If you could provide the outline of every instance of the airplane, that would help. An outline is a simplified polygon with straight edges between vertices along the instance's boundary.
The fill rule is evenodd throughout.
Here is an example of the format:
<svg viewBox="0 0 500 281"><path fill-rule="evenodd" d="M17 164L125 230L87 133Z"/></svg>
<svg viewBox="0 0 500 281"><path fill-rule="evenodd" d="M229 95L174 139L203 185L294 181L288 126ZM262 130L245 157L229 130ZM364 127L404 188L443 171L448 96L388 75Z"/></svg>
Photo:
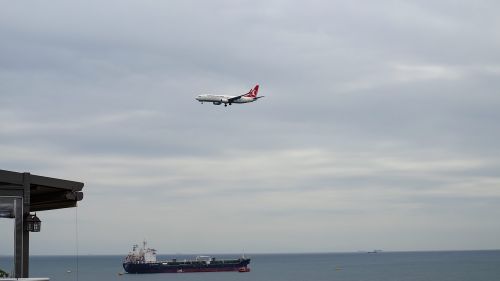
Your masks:
<svg viewBox="0 0 500 281"><path fill-rule="evenodd" d="M257 96L259 88L258 84L253 88L248 93L236 96L218 95L209 95L211 94L200 95L194 98L203 104L205 102L210 102L215 105L219 105L224 104L224 106L230 105L233 103L247 103L255 101L265 96Z"/></svg>

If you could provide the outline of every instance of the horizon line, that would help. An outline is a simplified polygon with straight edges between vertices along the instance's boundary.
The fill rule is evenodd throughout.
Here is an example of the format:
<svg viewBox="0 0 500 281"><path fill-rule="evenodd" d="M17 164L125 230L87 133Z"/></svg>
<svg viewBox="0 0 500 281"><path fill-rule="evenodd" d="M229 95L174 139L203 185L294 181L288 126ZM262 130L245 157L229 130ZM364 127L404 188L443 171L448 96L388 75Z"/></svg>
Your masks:
<svg viewBox="0 0 500 281"><path fill-rule="evenodd" d="M373 253L373 250L360 250L356 251L343 251L307 252L265 252L231 253L211 253L211 255L296 255L319 254L366 254ZM381 250L377 249L377 254L390 253L410 253L443 252L459 252L500 251L500 247L499 249L470 249L438 250ZM84 254L79 254L78 256L124 256L127 254L119 253L121 254L101 253L88 253ZM30 254L30 257L51 256L77 256L74 254ZM203 253L159 253L158 256L173 255L199 255ZM13 257L13 255L5 255L1 254L0 257Z"/></svg>

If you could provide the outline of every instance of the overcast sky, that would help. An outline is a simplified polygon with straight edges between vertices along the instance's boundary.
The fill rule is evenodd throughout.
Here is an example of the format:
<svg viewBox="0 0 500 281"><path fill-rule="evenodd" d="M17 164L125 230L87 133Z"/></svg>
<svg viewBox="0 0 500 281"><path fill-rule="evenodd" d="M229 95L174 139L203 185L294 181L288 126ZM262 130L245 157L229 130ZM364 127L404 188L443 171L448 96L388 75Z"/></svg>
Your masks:
<svg viewBox="0 0 500 281"><path fill-rule="evenodd" d="M76 209L39 212L43 231L31 234L31 254L74 254L76 219L77 215L80 254L126 254L132 245L145 239L161 253L327 252L381 249L394 250L500 249L500 26L499 1L113 1L3 1L0 5L0 169L22 172L84 182L84 198ZM262 99L249 104L224 107L195 101L195 95L210 93L243 94L259 82ZM0 254L12 254L13 220L0 220Z"/></svg>

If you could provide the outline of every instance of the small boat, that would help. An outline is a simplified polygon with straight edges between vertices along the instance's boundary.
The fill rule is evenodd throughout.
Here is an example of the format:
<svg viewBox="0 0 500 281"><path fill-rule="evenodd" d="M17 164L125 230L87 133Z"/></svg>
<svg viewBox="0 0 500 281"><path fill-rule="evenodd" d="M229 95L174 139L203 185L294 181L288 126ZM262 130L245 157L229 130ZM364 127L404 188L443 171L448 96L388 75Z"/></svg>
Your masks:
<svg viewBox="0 0 500 281"><path fill-rule="evenodd" d="M245 272L250 272L250 268L248 267L242 267L238 269L238 272L244 273Z"/></svg>

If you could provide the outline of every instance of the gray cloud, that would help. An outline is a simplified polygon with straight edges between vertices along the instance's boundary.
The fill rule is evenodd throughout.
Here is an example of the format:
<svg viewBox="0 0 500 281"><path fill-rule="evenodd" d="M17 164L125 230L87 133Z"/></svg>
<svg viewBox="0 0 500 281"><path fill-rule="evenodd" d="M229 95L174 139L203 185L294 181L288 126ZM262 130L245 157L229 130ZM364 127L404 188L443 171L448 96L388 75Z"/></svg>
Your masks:
<svg viewBox="0 0 500 281"><path fill-rule="evenodd" d="M134 2L128 1L64 3L60 2L5 3L0 11L0 168L85 181L85 198L79 209L82 251L90 253L124 253L128 246L146 237L162 252L234 252L301 251L337 251L382 248L390 250L419 249L498 248L498 192L500 157L498 142L500 53L500 42L496 33L498 3L491 1L472 3L417 1L392 2L342 1L283 2L227 1ZM73 250L73 210L44 212L44 231L33 237L32 253L67 253ZM197 104L193 97L201 93L242 93L258 82L265 98L256 103L227 107ZM57 231L68 234L59 242L50 237ZM214 237L200 239L199 231L209 231ZM167 245L168 238L178 241L177 245ZM470 240L472 234L482 239ZM10 246L1 244L2 251Z"/></svg>

